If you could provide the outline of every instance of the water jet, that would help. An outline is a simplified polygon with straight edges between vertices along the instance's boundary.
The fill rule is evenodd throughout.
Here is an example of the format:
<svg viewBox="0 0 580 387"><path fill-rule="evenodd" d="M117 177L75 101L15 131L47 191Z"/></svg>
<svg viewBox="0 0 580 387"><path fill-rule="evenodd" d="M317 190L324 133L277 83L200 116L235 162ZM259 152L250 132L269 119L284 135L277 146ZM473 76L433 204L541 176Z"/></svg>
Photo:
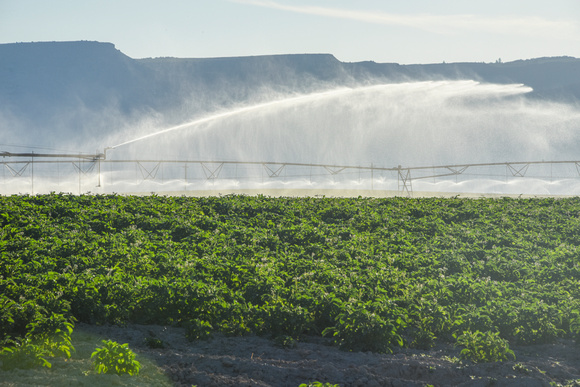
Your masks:
<svg viewBox="0 0 580 387"><path fill-rule="evenodd" d="M182 189L220 185L243 187L258 187L275 182L279 185L295 184L299 188L309 185L340 187L363 185L372 189L391 189L402 192L425 187L437 191L451 183L457 188L474 187L470 180L489 181L480 191L497 190L497 181L526 177L547 179L546 168L551 168L551 180L576 179L575 148L579 142L580 113L575 106L530 100L524 96L532 90L524 85L495 85L466 80L397 83L333 89L321 93L296 94L280 99L260 101L195 117L191 121L161 129L152 128L132 137L117 136L106 141L117 145L103 147L103 152L94 157L100 168L98 188L102 191L124 189L121 182L133 180L139 189L154 184L157 190L173 190L179 181Z"/></svg>

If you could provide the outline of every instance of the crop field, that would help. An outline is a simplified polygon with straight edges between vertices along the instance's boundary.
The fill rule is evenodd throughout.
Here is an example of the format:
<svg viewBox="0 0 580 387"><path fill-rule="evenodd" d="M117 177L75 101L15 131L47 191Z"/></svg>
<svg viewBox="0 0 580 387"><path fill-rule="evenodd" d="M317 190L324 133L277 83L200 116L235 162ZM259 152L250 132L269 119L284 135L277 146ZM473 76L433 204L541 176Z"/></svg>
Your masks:
<svg viewBox="0 0 580 387"><path fill-rule="evenodd" d="M48 194L35 196L17 195L0 197L0 338L5 349L21 345L33 329L47 320L89 325L126 324L164 325L183 328L184 340L197 341L215 334L227 336L262 335L288 348L306 336L324 336L344 351L388 353L404 348L427 350L441 343L461 345L465 361L514 360L508 346L535 345L576 338L580 330L580 198L480 199L444 198L276 198L261 196L188 197ZM492 350L478 353L487 344Z"/></svg>

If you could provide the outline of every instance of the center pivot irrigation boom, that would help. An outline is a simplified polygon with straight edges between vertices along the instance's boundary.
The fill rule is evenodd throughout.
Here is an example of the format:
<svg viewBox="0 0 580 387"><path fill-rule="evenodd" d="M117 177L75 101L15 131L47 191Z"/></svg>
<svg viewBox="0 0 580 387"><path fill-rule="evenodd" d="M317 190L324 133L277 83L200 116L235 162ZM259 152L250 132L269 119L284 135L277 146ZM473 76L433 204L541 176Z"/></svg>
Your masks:
<svg viewBox="0 0 580 387"><path fill-rule="evenodd" d="M39 153L31 152L19 153L0 151L0 162L9 170L13 177L22 177L30 166L31 183L34 188L34 164L42 164L71 163L79 173L79 192L81 175L97 169L97 187L102 187L101 172L101 164L134 164L141 169L143 180L154 180L161 165L166 164L182 164L185 169L185 177L187 181L187 170L196 165L200 167L207 180L215 181L220 178L220 173L224 166L260 166L269 178L282 177L282 172L291 167L303 171L317 169L331 176L351 172L365 172L370 173L372 190L376 174L383 172L396 173L398 182L398 192L411 197L413 193L412 181L462 175L465 171L493 167L504 166L506 176L519 177L526 177L529 167L533 165L545 165L551 168L555 165L563 165L568 164L575 167L577 178L580 173L580 161L540 161L451 164L431 166L404 167L400 165L395 167L363 166L285 162L244 161L188 160L152 159L107 159L107 151L115 148L107 147L100 153L91 154L81 153L76 154L68 153ZM147 169L147 164L155 164L152 168ZM299 176L309 175L305 173Z"/></svg>

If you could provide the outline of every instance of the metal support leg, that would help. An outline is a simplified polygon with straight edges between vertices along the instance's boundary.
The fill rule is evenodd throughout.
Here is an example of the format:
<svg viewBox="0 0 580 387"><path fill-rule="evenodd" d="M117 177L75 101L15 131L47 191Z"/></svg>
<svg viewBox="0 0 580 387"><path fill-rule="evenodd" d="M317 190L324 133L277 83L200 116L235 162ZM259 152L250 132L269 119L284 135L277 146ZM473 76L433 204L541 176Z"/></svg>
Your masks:
<svg viewBox="0 0 580 387"><path fill-rule="evenodd" d="M403 168L399 165L397 169L398 173L398 190L401 192L406 192L407 196L408 197L412 197L412 181L410 171L410 169L405 169Z"/></svg>

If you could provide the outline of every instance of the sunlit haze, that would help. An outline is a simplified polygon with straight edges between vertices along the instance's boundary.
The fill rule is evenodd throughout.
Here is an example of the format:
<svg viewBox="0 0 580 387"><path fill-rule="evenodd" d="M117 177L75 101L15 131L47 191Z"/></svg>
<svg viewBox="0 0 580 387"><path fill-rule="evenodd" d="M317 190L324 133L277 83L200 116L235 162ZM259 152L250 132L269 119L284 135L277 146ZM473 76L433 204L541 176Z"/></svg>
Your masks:
<svg viewBox="0 0 580 387"><path fill-rule="evenodd" d="M65 41L90 40L114 43L119 50L133 58L156 57L217 57L263 55L289 53L330 53L342 61L366 61L406 63L481 62L505 61L550 56L580 56L580 2L576 0L496 0L474 1L444 0L381 1L325 0L312 1L256 0L169 1L133 0L117 1L27 0L0 0L0 43L43 41Z"/></svg>

